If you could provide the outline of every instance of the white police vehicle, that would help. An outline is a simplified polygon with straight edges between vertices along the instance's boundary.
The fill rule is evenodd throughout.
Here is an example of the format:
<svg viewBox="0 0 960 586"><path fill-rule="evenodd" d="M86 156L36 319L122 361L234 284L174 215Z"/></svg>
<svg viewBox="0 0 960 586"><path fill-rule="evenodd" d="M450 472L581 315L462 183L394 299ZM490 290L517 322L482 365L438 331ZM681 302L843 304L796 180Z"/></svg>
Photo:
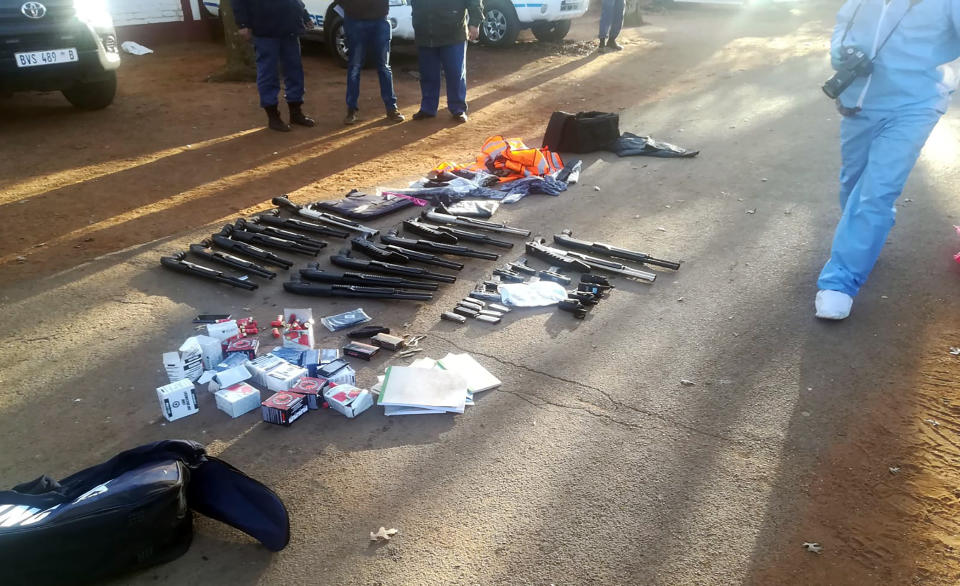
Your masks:
<svg viewBox="0 0 960 586"><path fill-rule="evenodd" d="M589 0L484 0L485 17L480 30L480 37L483 42L495 46L504 46L513 44L521 30L529 28L539 41L554 42L564 39L571 28L571 20L584 15L589 7Z"/></svg>

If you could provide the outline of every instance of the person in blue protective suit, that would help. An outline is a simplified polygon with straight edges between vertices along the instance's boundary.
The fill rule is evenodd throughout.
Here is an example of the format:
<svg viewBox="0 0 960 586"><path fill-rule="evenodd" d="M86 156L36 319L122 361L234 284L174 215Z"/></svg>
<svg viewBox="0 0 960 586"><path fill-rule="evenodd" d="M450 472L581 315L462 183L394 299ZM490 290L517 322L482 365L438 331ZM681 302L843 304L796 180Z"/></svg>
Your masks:
<svg viewBox="0 0 960 586"><path fill-rule="evenodd" d="M859 48L872 63L872 73L859 75L836 99L841 115L842 168L840 175L840 201L842 215L835 233L830 256L819 277L815 305L817 318L842 320L849 315L853 300L871 272L895 219L895 204L928 137L947 108L953 88L944 65L960 57L960 0L848 0L839 12L831 44L831 61L835 69L843 70L846 48Z"/></svg>
<svg viewBox="0 0 960 586"><path fill-rule="evenodd" d="M290 126L282 120L278 107L281 69L284 77L285 97L290 113L290 123L310 127L316 125L314 121L303 113L304 77L299 36L302 32L315 26L302 0L233 0L233 8L239 36L247 40L253 40L256 55L257 83L261 106L268 116L268 127L273 130L287 132L291 130Z"/></svg>

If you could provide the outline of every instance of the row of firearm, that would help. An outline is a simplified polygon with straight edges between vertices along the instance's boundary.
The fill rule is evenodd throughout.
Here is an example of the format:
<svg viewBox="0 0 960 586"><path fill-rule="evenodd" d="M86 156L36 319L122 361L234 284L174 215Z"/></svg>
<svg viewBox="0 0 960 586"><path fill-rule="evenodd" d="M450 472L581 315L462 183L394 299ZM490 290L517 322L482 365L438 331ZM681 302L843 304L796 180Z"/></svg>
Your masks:
<svg viewBox="0 0 960 586"><path fill-rule="evenodd" d="M299 271L299 277L284 283L285 291L312 296L431 300L439 285L456 282L456 275L435 268L459 271L465 266L450 256L499 261L500 253L466 247L463 242L481 244L504 250L513 248L515 243L500 238L507 236L530 237L531 231L476 218L446 214L431 209L401 223L403 235L397 226L381 234L379 230L308 206L299 206L283 196L272 199L277 208L250 219L238 219L199 244L191 244L188 251L160 258L163 267L249 290L259 288L250 276L272 279L277 276L274 266L287 271L296 263L267 248L316 257L329 244L316 236L349 239L350 246L331 256L332 264L349 272L336 273L323 270L314 262ZM649 282L655 281L656 273L627 266L610 259L626 260L676 270L680 264L602 243L577 240L567 231L553 236L557 248L537 239L525 243L526 255L546 262L550 267L541 271L528 265L524 257L493 269L494 280L482 282L470 296L476 302L500 301L495 287L502 282L522 282L533 276L569 286L573 280L562 272L581 273L582 279L570 299L581 304L561 308L583 318L585 305L600 298L610 285L605 278L590 274L601 271ZM240 277L187 260L188 255L244 272ZM292 212L294 217L281 217L280 210ZM473 307L478 316L484 309ZM590 256L586 251L608 257ZM355 258L353 251L366 258Z"/></svg>

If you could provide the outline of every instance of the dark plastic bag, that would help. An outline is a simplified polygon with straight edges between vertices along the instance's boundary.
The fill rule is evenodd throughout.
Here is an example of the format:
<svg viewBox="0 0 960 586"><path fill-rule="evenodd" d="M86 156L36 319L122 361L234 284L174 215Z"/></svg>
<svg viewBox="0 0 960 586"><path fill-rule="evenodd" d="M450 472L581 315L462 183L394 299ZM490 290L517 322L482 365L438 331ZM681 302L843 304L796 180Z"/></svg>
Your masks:
<svg viewBox="0 0 960 586"><path fill-rule="evenodd" d="M282 549L289 540L289 518L281 500L270 489L216 458L208 457L200 443L170 439L128 450L101 464L79 472L59 482L45 476L0 494L0 584L74 584L100 581L119 574L170 561L186 552L192 540L192 508L246 532L272 550Z"/></svg>
<svg viewBox="0 0 960 586"><path fill-rule="evenodd" d="M575 115L563 112L553 112L544 137L543 146L555 152L580 153L587 153L602 150L620 136L619 125L619 116L615 113L593 112L580 112Z"/></svg>
<svg viewBox="0 0 960 586"><path fill-rule="evenodd" d="M648 136L640 136L630 133L624 133L620 138L608 145L606 149L615 153L620 157L629 156L649 156L665 158L692 158L698 155L700 151L693 151L668 143L656 140Z"/></svg>
<svg viewBox="0 0 960 586"><path fill-rule="evenodd" d="M313 209L328 211L350 219L359 221L377 218L414 205L409 199L388 195L367 194L353 189L344 198L334 201L322 201L311 204Z"/></svg>

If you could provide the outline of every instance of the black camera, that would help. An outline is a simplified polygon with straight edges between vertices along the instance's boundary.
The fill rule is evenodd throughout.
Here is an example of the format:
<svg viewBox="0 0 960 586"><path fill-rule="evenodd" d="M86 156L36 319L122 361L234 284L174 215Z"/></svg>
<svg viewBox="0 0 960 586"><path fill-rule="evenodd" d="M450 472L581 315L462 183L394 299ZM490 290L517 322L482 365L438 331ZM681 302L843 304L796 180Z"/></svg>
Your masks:
<svg viewBox="0 0 960 586"><path fill-rule="evenodd" d="M853 47L845 47L842 52L841 62L836 72L822 87L825 94L832 99L837 99L858 77L869 75L873 70L873 61L860 49Z"/></svg>

